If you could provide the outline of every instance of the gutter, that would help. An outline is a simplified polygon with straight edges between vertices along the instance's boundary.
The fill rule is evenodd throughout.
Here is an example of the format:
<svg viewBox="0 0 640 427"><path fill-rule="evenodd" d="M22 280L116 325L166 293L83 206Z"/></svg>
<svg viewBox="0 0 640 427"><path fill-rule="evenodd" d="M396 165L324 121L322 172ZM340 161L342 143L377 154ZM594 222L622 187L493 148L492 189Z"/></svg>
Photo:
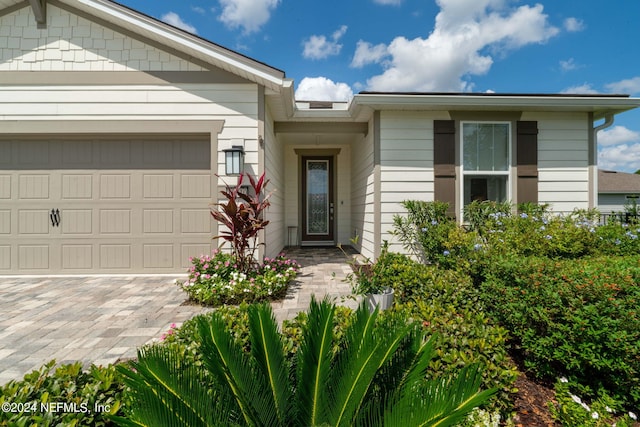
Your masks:
<svg viewBox="0 0 640 427"><path fill-rule="evenodd" d="M590 174L591 187L590 192L591 196L589 202L590 208L598 208L599 204L598 172L598 162L597 160L598 154L597 150L598 146L598 139L597 135L599 131L608 128L614 124L614 113L605 113L604 117L605 119L604 123L593 128L592 146L590 151L593 153L593 160L589 166L590 170L589 174Z"/></svg>

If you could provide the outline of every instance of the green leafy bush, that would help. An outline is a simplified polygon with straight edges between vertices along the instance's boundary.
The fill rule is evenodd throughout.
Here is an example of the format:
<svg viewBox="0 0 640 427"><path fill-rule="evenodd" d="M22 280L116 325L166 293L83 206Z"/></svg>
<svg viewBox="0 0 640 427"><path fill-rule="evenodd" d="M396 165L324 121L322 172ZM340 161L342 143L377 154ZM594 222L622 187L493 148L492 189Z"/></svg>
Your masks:
<svg viewBox="0 0 640 427"><path fill-rule="evenodd" d="M92 365L88 371L84 371L80 362L55 367L55 361L51 361L39 369L25 375L23 380L10 382L0 387L0 404L3 408L0 412L0 426L55 426L59 425L70 426L106 426L115 425L108 419L109 415L122 414L124 386L113 366L99 367Z"/></svg>
<svg viewBox="0 0 640 427"><path fill-rule="evenodd" d="M407 211L407 216L394 215L394 229L392 233L401 241L405 249L424 262L433 263L448 263L449 252L444 243L448 240L449 232L457 227L455 219L448 217L446 213L448 207L448 203L435 201L431 202L407 200L401 203Z"/></svg>
<svg viewBox="0 0 640 427"><path fill-rule="evenodd" d="M488 316L483 312L479 291L474 287L470 277L462 272L443 269L433 265L426 265L413 261L404 255L390 252L383 252L374 265L374 269L381 273L380 278L384 285L393 287L395 295L396 311L407 311L414 318L422 322L423 326L427 331L438 334L439 340L435 355L429 367L430 375L436 377L449 374L470 363L480 363L483 368L483 386L488 387L497 387L502 390L499 397L501 409L505 409L517 375L514 364L509 359L506 346L508 335L507 330L491 322Z"/></svg>
<svg viewBox="0 0 640 427"><path fill-rule="evenodd" d="M510 331L523 355L525 367L541 378L550 379L565 375L590 388L592 394L601 389L605 390L616 400L637 405L640 401L640 320L638 305L640 301L640 267L637 257L602 257L552 261L547 258L534 257L524 258L515 256L495 260L488 268L486 279L482 285L483 299L493 315Z"/></svg>
<svg viewBox="0 0 640 427"><path fill-rule="evenodd" d="M251 350L247 353L233 337L223 316L215 311L208 320L202 316L197 319L197 339L203 364L198 366L183 358L181 352L170 346L152 346L139 351L137 361L131 361L129 368L119 366L133 401L125 417L116 420L124 425L139 423L147 425L276 425L281 426L320 425L451 426L463 419L475 407L485 402L496 390L478 391L480 378L477 364L461 368L452 379L425 380L425 371L433 352L433 339L426 340L420 328L402 315L388 315L378 321L378 310L372 313L362 304L345 330L344 345L335 346L332 325L336 307L327 300L319 303L312 299L307 321L302 330L302 337L293 364L286 359L283 340L269 304L252 305L248 309Z"/></svg>
<svg viewBox="0 0 640 427"><path fill-rule="evenodd" d="M640 225L631 225L626 223L616 222L610 222L596 228L595 233L597 238L596 242L598 253L612 255L618 255L622 256L631 255L636 255L640 254Z"/></svg>
<svg viewBox="0 0 640 427"><path fill-rule="evenodd" d="M215 306L226 304L238 304L242 302L256 302L276 299L284 295L290 281L296 278L301 266L293 260L286 259L282 253L276 258L265 258L261 265L255 265L245 273L240 270L233 255L216 250L212 256L191 257L192 264L187 281L177 283L189 296L193 300L206 305Z"/></svg>
<svg viewBox="0 0 640 427"><path fill-rule="evenodd" d="M637 418L636 414L632 412L625 412L619 403L615 400L607 395L606 391L600 391L598 396L588 403L582 400L578 395L574 394L572 389L578 386L570 383L567 378L561 377L555 384L555 402L549 402L549 409L554 419L562 426L605 427L613 426L622 427L628 427L632 426Z"/></svg>

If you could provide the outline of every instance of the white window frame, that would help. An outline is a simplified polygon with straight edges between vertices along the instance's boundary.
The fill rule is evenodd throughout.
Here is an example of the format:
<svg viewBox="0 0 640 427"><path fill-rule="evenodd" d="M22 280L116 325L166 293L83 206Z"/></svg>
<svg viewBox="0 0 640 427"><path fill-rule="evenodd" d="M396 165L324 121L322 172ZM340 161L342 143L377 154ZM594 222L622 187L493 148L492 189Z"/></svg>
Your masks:
<svg viewBox="0 0 640 427"><path fill-rule="evenodd" d="M513 123L510 121L494 121L472 120L460 121L459 136L459 151L460 155L459 168L460 168L458 184L458 194L459 218L464 219L465 190L464 185L465 177L470 176L506 176L506 201L512 200L512 179L511 175L512 169L512 141ZM464 166L464 128L465 124L505 124L508 126L507 135L507 168L503 171L465 171Z"/></svg>

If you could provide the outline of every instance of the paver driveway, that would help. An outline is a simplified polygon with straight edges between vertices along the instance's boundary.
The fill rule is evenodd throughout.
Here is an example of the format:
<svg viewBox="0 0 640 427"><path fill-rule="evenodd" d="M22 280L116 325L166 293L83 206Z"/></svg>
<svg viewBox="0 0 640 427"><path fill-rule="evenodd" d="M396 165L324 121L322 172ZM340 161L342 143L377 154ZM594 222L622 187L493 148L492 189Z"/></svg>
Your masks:
<svg viewBox="0 0 640 427"><path fill-rule="evenodd" d="M81 361L86 364L110 364L121 358L136 357L136 348L160 337L174 323L179 325L193 316L207 310L195 305L182 305L187 297L174 283L175 277L154 277L141 277L4 278L0 276L0 384L20 377L54 358L59 363ZM292 249L286 254L302 264L302 271L284 299L273 303L274 313L280 322L307 308L313 293L319 298L328 295L335 298L337 302L352 306L358 304L352 300L343 301L340 297L350 294L350 286L342 281L350 269L343 254L335 248Z"/></svg>

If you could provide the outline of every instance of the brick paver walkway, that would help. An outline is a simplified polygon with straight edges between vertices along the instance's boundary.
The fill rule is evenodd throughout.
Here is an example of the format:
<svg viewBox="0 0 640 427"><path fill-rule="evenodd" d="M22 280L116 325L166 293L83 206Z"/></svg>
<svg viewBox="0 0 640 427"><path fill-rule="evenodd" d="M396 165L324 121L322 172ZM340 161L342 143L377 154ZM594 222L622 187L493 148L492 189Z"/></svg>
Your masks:
<svg viewBox="0 0 640 427"><path fill-rule="evenodd" d="M174 323L179 324L205 310L199 306L183 305L186 295L173 284L175 277L154 277L141 277L0 278L0 384L18 378L54 358L59 364L80 361L86 364L107 364L136 355L136 348L160 337ZM340 303L342 297L350 294L350 286L342 281L350 268L345 262L345 256L336 248L314 248L310 249L291 249L286 253L303 265L302 272L283 301L273 303L274 311L279 321L288 318L307 308L312 294L321 299L326 293ZM344 304L355 306L355 301L346 298Z"/></svg>

